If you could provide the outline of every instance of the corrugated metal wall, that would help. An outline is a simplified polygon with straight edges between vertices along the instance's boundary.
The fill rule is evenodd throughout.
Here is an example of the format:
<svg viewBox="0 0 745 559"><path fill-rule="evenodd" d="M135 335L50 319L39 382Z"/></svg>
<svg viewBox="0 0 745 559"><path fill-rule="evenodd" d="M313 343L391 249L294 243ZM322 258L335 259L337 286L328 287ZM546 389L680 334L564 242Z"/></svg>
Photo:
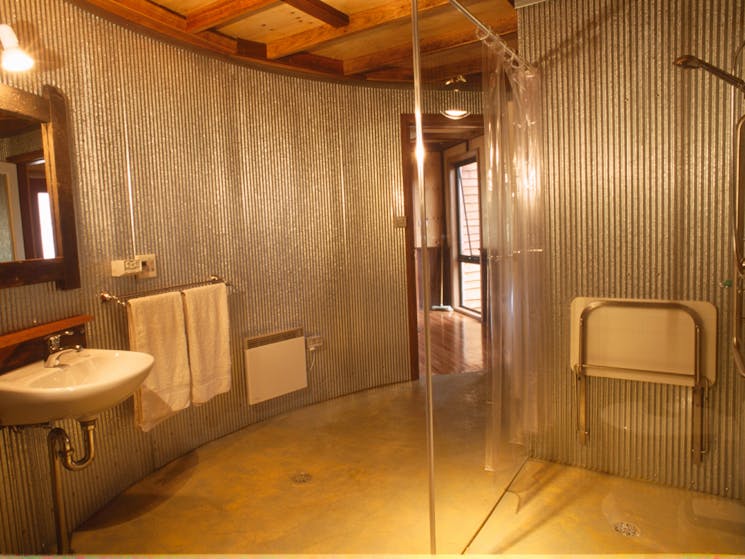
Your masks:
<svg viewBox="0 0 745 559"><path fill-rule="evenodd" d="M544 77L544 161L551 268L553 335L548 344L553 367L549 374L544 431L535 450L539 456L602 471L738 498L745 496L745 412L745 382L733 370L729 346L729 293L719 282L730 277L728 196L731 149L730 87L700 71L684 71L671 64L676 57L689 52L727 69L732 67L734 49L745 40L745 3L741 0L552 0L519 11L520 53L540 66ZM718 381L710 392L708 423L711 429L711 451L700 466L690 460L691 398L690 389L592 378L589 393L592 403L590 445L582 448L575 439L576 393L569 365L569 302L577 296L707 300L719 308Z"/></svg>
<svg viewBox="0 0 745 559"><path fill-rule="evenodd" d="M122 293L201 280L216 272L234 283L229 296L235 387L206 405L186 410L145 436L133 427L131 401L104 413L97 429L98 458L87 471L63 474L70 523L73 527L126 487L172 459L204 443L256 421L309 404L378 385L408 380L404 229L394 228L393 216L404 215L399 114L413 112L411 92L326 83L261 72L160 42L102 19L60 0L0 0L0 14L37 53L37 70L25 76L1 76L10 85L38 93L45 82L59 87L68 97L77 185L75 202L83 289L61 292L46 284L0 290L0 333L81 313L94 314L87 338L93 347L127 348L125 312L117 306L102 306L95 297L100 288ZM34 429L16 433L0 429L0 553L31 553L53 550L54 536L44 431ZM247 336L299 326L325 338L325 348L317 353L306 390L248 408L243 370L242 339ZM128 216L124 135L125 120L131 140L138 251L157 253L158 279L141 281L109 278L109 260L128 256L132 245ZM64 424L79 445L76 423ZM437 108L438 95L431 95L429 104Z"/></svg>

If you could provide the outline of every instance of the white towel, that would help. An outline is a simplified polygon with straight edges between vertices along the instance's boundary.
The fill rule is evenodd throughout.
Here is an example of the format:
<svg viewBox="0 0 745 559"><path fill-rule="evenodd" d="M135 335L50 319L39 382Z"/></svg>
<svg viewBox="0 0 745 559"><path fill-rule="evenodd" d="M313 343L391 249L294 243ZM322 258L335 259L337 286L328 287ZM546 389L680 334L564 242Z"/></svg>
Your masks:
<svg viewBox="0 0 745 559"><path fill-rule="evenodd" d="M157 424L178 411L190 406L190 376L184 322L183 306L179 292L168 293L133 299L128 304L129 333L130 347L133 351L147 352L154 356L154 364L148 376L135 395L135 413L137 425L144 431L149 431Z"/></svg>
<svg viewBox="0 0 745 559"><path fill-rule="evenodd" d="M227 295L227 289L224 282L190 289L183 291L187 339L192 382L192 402L196 404L204 403L216 395L231 390L231 366L229 321Z"/></svg>

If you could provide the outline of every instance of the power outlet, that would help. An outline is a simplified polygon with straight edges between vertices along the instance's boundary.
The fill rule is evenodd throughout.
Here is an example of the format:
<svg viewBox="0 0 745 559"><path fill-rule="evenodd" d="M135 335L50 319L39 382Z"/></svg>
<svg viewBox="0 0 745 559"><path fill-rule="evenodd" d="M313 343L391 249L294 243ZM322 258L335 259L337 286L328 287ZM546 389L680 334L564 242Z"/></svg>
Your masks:
<svg viewBox="0 0 745 559"><path fill-rule="evenodd" d="M137 255L136 259L140 260L142 264L142 270L135 276L139 279L144 279L153 278L157 276L156 260L155 254L146 254L144 255Z"/></svg>
<svg viewBox="0 0 745 559"><path fill-rule="evenodd" d="M306 349L311 352L316 351L320 349L324 346L324 337L315 335L317 336L306 336Z"/></svg>

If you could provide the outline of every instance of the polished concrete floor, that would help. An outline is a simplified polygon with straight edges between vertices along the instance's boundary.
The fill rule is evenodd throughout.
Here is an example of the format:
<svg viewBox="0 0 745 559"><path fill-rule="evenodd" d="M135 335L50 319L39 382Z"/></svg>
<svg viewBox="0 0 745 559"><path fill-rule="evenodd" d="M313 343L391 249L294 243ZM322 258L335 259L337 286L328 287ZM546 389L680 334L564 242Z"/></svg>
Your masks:
<svg viewBox="0 0 745 559"><path fill-rule="evenodd" d="M663 553L675 555L692 554L745 554L745 505L739 502L690 491L670 488L546 462L531 460L522 469L483 528L468 549L468 553L487 554L583 554L616 553L643 555Z"/></svg>
<svg viewBox="0 0 745 559"><path fill-rule="evenodd" d="M75 553L98 554L192 553L199 554L416 554L429 552L427 467L423 384L416 382L379 388L299 410L247 428L209 444L169 464L125 491L73 533L72 545ZM494 504L516 470L488 473L482 470L485 411L481 373L434 377L437 550L442 553L491 553L595 554L608 553L745 553L745 507L740 503L533 460L526 462L493 512Z"/></svg>
<svg viewBox="0 0 745 559"><path fill-rule="evenodd" d="M281 554L298 553L428 553L428 482L423 383L416 382L388 386L352 395L302 409L247 428L206 445L168 465L133 486L92 517L73 534L72 545L74 552L90 554L189 553ZM481 397L482 374L465 374L438 378L435 399L442 445L456 446L462 460L473 471L453 485L459 503L469 503L439 517L451 527L442 536L443 551L460 552L494 504L493 476L481 470L484 406ZM443 463L442 476L453 470L451 464ZM454 390L440 390L447 378ZM458 395L454 407L451 392Z"/></svg>

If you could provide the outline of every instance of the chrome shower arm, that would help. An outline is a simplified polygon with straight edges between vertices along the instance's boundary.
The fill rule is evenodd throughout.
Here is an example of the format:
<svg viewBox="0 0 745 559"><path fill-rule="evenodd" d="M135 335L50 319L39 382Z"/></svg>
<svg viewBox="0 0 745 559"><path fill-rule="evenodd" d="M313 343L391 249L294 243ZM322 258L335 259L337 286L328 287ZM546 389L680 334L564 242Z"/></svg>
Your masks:
<svg viewBox="0 0 745 559"><path fill-rule="evenodd" d="M714 75L720 79L731 85L745 94L745 81L703 60L692 55L683 55L675 60L673 64L686 69L695 69L700 68Z"/></svg>

